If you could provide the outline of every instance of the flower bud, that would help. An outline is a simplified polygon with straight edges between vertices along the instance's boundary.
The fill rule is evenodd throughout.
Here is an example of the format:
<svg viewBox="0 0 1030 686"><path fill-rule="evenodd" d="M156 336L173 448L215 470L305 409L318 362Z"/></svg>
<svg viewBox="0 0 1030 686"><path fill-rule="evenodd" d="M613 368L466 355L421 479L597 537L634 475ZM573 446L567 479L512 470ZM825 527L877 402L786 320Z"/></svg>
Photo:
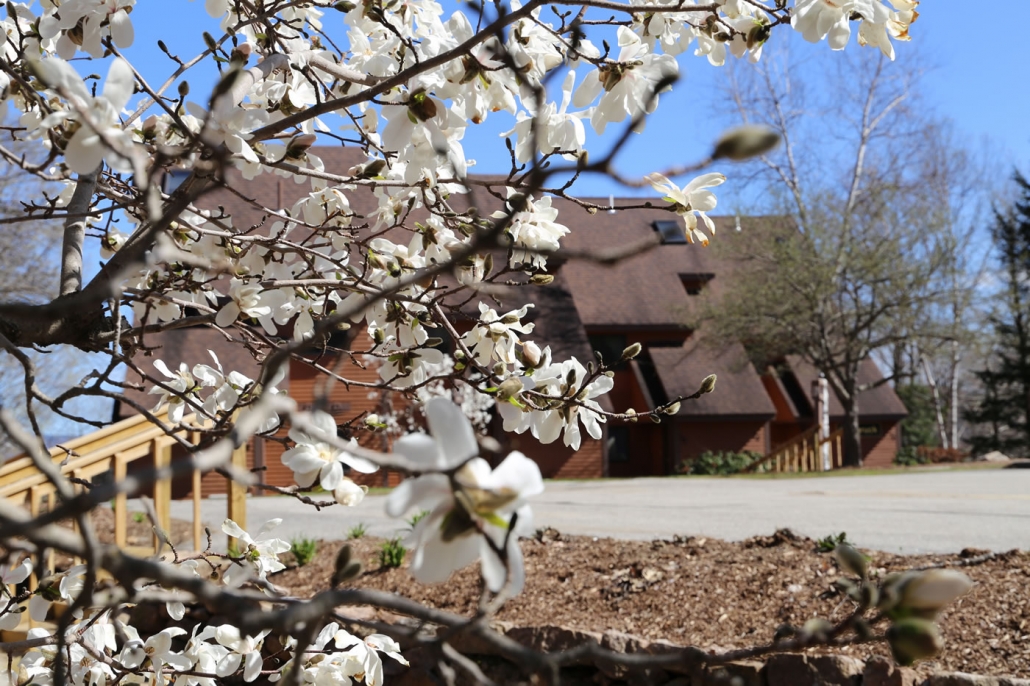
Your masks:
<svg viewBox="0 0 1030 686"><path fill-rule="evenodd" d="M814 618L807 621L803 626L800 633L809 640L820 642L825 642L833 628L833 624L826 619L818 618Z"/></svg>
<svg viewBox="0 0 1030 686"><path fill-rule="evenodd" d="M711 393L714 389L716 384L717 376L716 374L710 374L703 379L699 388L698 393L700 395Z"/></svg>
<svg viewBox="0 0 1030 686"><path fill-rule="evenodd" d="M360 503L367 492L367 487L358 485L345 477L333 491L333 496L337 503L344 506L354 506Z"/></svg>
<svg viewBox="0 0 1030 686"><path fill-rule="evenodd" d="M361 572L361 562L353 559L351 547L349 544L345 544L340 550L337 555L334 567L334 572L331 581L331 586L334 588L345 582L358 576Z"/></svg>
<svg viewBox="0 0 1030 686"><path fill-rule="evenodd" d="M725 158L736 161L740 161L765 154L776 148L780 141L780 135L769 127L749 125L734 128L723 134L717 142L711 159L721 159Z"/></svg>
<svg viewBox="0 0 1030 686"><path fill-rule="evenodd" d="M627 361L635 358L642 352L642 346L639 342L635 342L624 349L621 356L621 361Z"/></svg>
<svg viewBox="0 0 1030 686"><path fill-rule="evenodd" d="M536 274L530 278L530 283L534 285L541 286L545 286L551 284L554 280L554 276L549 274Z"/></svg>
<svg viewBox="0 0 1030 686"><path fill-rule="evenodd" d="M939 653L943 646L943 640L937 626L930 620L915 618L907 618L896 622L887 630L886 636L895 660L899 665L907 666L918 660L932 657Z"/></svg>
<svg viewBox="0 0 1030 686"><path fill-rule="evenodd" d="M295 159L301 156L317 141L317 137L313 134L301 134L293 137L287 144L287 150L286 155L288 158Z"/></svg>
<svg viewBox="0 0 1030 686"><path fill-rule="evenodd" d="M903 609L936 612L966 593L973 587L972 581L964 574L953 570L931 569L912 576L901 588L898 606Z"/></svg>
<svg viewBox="0 0 1030 686"><path fill-rule="evenodd" d="M496 397L499 402L505 402L521 393L523 389L523 383L518 377L510 377L500 384L496 393Z"/></svg>
<svg viewBox="0 0 1030 686"><path fill-rule="evenodd" d="M523 361L527 367L534 368L538 367L540 365L542 357L542 352L538 345L531 341L524 341L522 347L522 353Z"/></svg>
<svg viewBox="0 0 1030 686"><path fill-rule="evenodd" d="M664 413L668 415L676 415L681 408L681 402L675 402L663 409Z"/></svg>
<svg viewBox="0 0 1030 686"><path fill-rule="evenodd" d="M630 408L625 411L625 413L627 416L627 421L632 422L637 422L637 414L634 408Z"/></svg>
<svg viewBox="0 0 1030 686"><path fill-rule="evenodd" d="M846 543L838 543L834 549L834 556L842 570L860 578L865 578L868 567L868 558L853 547Z"/></svg>

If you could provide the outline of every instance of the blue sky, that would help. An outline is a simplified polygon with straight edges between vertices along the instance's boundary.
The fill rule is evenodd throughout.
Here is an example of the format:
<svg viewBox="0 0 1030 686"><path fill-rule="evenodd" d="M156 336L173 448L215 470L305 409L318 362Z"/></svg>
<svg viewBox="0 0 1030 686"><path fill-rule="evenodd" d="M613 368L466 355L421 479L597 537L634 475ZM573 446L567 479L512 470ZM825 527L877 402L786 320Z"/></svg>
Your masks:
<svg viewBox="0 0 1030 686"><path fill-rule="evenodd" d="M1030 66L1030 41L1013 40L1001 36L987 40L988 27L974 28L967 12L958 12L957 5L930 0L920 5L921 15L912 28L912 42L897 44L896 69L906 69L917 63L932 67L921 82L925 104L936 117L953 120L956 132L974 146L989 146L999 177L1007 177L1013 166L1030 169L1030 94L1018 84L1026 80L1023 70ZM672 93L663 94L660 108L648 122L647 131L635 139L619 160L618 168L624 173L635 176L704 157L713 141L730 122L707 105L718 93L726 72L689 53L680 56L681 76ZM213 25L200 0L187 4L165 0L140 0L132 16L138 39L130 53L140 58L171 64L155 47L161 37L173 52L188 60L203 47L201 31ZM513 120L506 113L492 114L485 125L470 128L464 141L467 156L478 160L477 171L487 173L503 170L508 159L497 135L510 128ZM577 187L582 195L622 195L650 193L650 189L632 191L603 178L584 178ZM790 37L793 54L827 61L836 57L824 43L811 46L786 29L773 38ZM1028 0L997 0L991 4L991 16L1021 16ZM731 179L719 194L723 207L733 207L736 188ZM338 21L342 31L342 21L330 9L323 20L328 28ZM199 100L206 87L198 81L193 90ZM854 39L847 50L859 50ZM732 178L732 168L725 170Z"/></svg>

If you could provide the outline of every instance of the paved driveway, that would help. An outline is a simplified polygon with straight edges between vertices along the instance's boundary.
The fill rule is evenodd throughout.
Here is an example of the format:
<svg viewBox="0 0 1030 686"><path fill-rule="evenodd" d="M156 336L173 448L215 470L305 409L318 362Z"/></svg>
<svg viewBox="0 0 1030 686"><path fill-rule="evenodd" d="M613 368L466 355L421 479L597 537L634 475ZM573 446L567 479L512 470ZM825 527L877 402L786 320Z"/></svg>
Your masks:
<svg viewBox="0 0 1030 686"><path fill-rule="evenodd" d="M547 483L546 492L533 500L535 526L552 526L564 533L645 540L677 534L711 536L735 541L786 527L815 538L846 530L849 539L862 547L902 553L956 552L967 546L1001 551L1016 547L1030 550L1030 469L993 469L987 470L924 472L883 475L787 479L655 478ZM284 520L276 534L285 539L303 536L327 539L346 539L347 530L359 522L367 524L371 535L392 536L406 525L383 515L384 496L370 496L356 508L329 507L320 513L288 497L251 498L248 505L248 521L251 531L273 516ZM205 500L202 515L215 531L225 515L225 499ZM173 516L191 518L189 501L173 503Z"/></svg>

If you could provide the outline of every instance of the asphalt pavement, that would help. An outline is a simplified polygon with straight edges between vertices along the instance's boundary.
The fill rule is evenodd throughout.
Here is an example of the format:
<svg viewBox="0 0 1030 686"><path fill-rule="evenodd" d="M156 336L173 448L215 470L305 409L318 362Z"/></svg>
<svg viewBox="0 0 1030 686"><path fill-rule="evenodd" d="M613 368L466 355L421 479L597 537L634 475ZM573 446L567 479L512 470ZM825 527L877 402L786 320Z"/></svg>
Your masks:
<svg viewBox="0 0 1030 686"><path fill-rule="evenodd" d="M824 476L809 478L752 479L707 477L621 479L547 482L544 494L532 499L535 527L551 526L563 533L640 540L686 535L700 535L732 540L770 534L783 526L813 538L844 532L859 547L901 553L957 552L968 546L999 551L1015 548L1030 549L1030 469L980 469L976 470L916 471L885 475ZM407 524L384 515L385 496L370 496L352 509L334 505L319 512L289 496L253 497L248 502L248 530L255 531L266 520L279 516L284 520L274 535L289 540L298 536L343 541L353 525L366 524L370 535L387 536L402 534ZM225 498L214 498L203 501L202 518L217 532L225 515ZM173 502L173 517L192 518L190 501Z"/></svg>

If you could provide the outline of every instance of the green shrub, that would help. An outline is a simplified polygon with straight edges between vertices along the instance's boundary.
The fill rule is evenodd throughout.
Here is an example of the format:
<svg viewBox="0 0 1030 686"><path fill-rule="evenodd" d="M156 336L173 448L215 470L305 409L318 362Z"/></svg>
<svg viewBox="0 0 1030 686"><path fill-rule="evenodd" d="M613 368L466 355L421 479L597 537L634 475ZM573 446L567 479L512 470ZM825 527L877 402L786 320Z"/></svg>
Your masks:
<svg viewBox="0 0 1030 686"><path fill-rule="evenodd" d="M697 475L724 475L740 473L746 468L763 457L760 453L749 451L736 452L730 451L706 451L696 458L683 460L678 468L679 473Z"/></svg>
<svg viewBox="0 0 1030 686"><path fill-rule="evenodd" d="M401 543L401 537L397 537L386 540L381 544L379 552L379 558L380 566L384 568L393 568L400 567L404 560L407 551Z"/></svg>
<svg viewBox="0 0 1030 686"><path fill-rule="evenodd" d="M358 539L364 537L368 531L368 526L364 523L358 523L350 528L347 532L347 539Z"/></svg>
<svg viewBox="0 0 1030 686"><path fill-rule="evenodd" d="M145 513L141 512L135 512L132 516L134 522L139 523L143 523L146 519Z"/></svg>
<svg viewBox="0 0 1030 686"><path fill-rule="evenodd" d="M847 537L846 532L842 532L835 536L831 534L817 541L816 546L817 552L825 553L834 551L839 544L849 544Z"/></svg>
<svg viewBox="0 0 1030 686"><path fill-rule="evenodd" d="M913 466L927 463L928 461L925 455L921 454L915 446L907 446L900 449L895 456L894 463L900 466Z"/></svg>
<svg viewBox="0 0 1030 686"><path fill-rule="evenodd" d="M296 538L291 541L291 547L290 551L293 555L298 565L302 567L310 563L314 558L317 552L318 544L316 540L309 538Z"/></svg>

